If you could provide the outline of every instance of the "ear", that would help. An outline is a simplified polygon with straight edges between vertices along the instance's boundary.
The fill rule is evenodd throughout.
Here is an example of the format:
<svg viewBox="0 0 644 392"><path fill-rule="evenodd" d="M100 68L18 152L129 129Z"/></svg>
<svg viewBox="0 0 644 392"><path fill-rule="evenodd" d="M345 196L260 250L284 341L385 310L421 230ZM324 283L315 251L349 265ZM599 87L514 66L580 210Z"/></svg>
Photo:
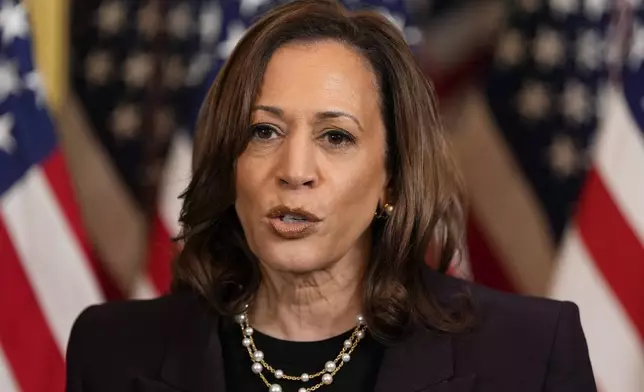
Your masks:
<svg viewBox="0 0 644 392"><path fill-rule="evenodd" d="M379 212L383 208L385 204L392 204L396 201L393 199L394 193L392 187L392 178L390 170L387 168L385 171L385 176L383 184L379 195L377 209Z"/></svg>
<svg viewBox="0 0 644 392"><path fill-rule="evenodd" d="M391 187L389 185L389 181L387 181L383 187L380 194L379 201L379 207L381 208L386 204L394 204L395 202L393 195L393 191Z"/></svg>

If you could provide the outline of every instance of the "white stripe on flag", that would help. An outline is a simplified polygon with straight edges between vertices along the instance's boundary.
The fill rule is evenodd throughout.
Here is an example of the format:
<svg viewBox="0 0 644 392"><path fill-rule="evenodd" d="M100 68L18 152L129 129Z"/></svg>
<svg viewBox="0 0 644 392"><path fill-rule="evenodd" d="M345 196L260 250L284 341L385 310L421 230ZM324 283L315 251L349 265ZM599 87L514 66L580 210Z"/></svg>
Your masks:
<svg viewBox="0 0 644 392"><path fill-rule="evenodd" d="M628 109L623 93L611 87L607 89L606 106L606 121L602 126L602 130L597 141L597 166L603 180L613 196L618 206L640 240L644 243L644 174L644 133L641 132Z"/></svg>
<svg viewBox="0 0 644 392"><path fill-rule="evenodd" d="M140 300L156 298L159 294L154 285L149 279L147 274L141 274L136 280L133 286L130 296L131 299L136 299Z"/></svg>
<svg viewBox="0 0 644 392"><path fill-rule="evenodd" d="M103 301L98 285L85 257L80 244L69 226L43 173L40 168L34 167L17 183L5 193L0 201L8 233L38 301L42 308L60 352L64 354L73 322L83 309L89 305Z"/></svg>
<svg viewBox="0 0 644 392"><path fill-rule="evenodd" d="M180 228L178 220L182 204L182 202L178 197L186 189L191 177L192 149L192 141L187 132L183 131L179 131L173 139L161 184L159 206L162 221L171 236L179 234Z"/></svg>
<svg viewBox="0 0 644 392"><path fill-rule="evenodd" d="M568 233L552 285L551 296L556 299L573 301L579 306L582 323L587 340L591 359L596 378L603 391L611 392L644 392L644 352L641 340L617 298L604 280L601 273L597 270L576 229Z"/></svg>
<svg viewBox="0 0 644 392"><path fill-rule="evenodd" d="M2 347L0 344L0 391L5 392L19 392L17 384L13 377L6 358L2 349Z"/></svg>

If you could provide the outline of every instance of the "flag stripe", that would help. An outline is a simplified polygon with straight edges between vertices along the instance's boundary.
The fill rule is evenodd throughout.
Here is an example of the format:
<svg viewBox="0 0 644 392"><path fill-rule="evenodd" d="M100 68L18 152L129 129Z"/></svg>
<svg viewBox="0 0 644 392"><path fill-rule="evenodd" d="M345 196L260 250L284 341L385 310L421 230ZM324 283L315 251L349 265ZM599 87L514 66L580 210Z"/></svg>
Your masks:
<svg viewBox="0 0 644 392"><path fill-rule="evenodd" d="M130 299L149 299L154 298L159 294L149 278L149 274L139 274L137 279L135 283L133 284L133 288L130 294Z"/></svg>
<svg viewBox="0 0 644 392"><path fill-rule="evenodd" d="M602 133L598 139L597 162L598 170L622 212L628 218L631 228L635 230L640 241L644 244L644 174L644 137L631 113L627 110L628 104L625 100L623 93L613 88L609 88L607 92L606 110L607 116Z"/></svg>
<svg viewBox="0 0 644 392"><path fill-rule="evenodd" d="M55 195L61 209L66 218L73 233L78 240L85 257L92 270L92 275L95 279L97 284L105 295L107 299L123 299L122 293L99 260L90 249L90 242L85 233L82 220L76 202L74 190L71 185L71 180L67 170L66 162L62 154L59 150L55 150L42 164L43 171L52 190Z"/></svg>
<svg viewBox="0 0 644 392"><path fill-rule="evenodd" d="M156 215L152 224L152 230L150 244L150 248L148 252L148 258L147 273L156 292L161 293L166 292L169 287L171 279L171 271L170 266L174 253L174 246L170 239L172 235L166 230L160 216Z"/></svg>
<svg viewBox="0 0 644 392"><path fill-rule="evenodd" d="M102 301L102 296L89 267L77 238L75 238L41 169L33 166L21 180L5 193L0 201L4 215L7 232L13 243L17 254L50 326L55 340L61 352L65 352L69 332L76 316L88 305Z"/></svg>
<svg viewBox="0 0 644 392"><path fill-rule="evenodd" d="M72 232L79 241L80 249L82 249L86 258L90 259L90 249L84 233L80 215L78 212L73 190L70 181L63 156L58 149L56 150L40 164L52 191L55 196L59 206L67 221Z"/></svg>
<svg viewBox="0 0 644 392"><path fill-rule="evenodd" d="M451 139L455 154L460 164L469 191L471 207L490 248L505 272L520 292L533 295L544 295L553 265L554 247L548 224L538 201L528 181L522 174L507 144L496 129L495 122L481 93L473 89L462 97L462 110L459 115L460 123L456 124ZM473 264L476 255L472 254Z"/></svg>
<svg viewBox="0 0 644 392"><path fill-rule="evenodd" d="M176 250L175 246L169 239L180 233L179 219L182 203L179 197L188 185L191 175L192 149L192 141L187 131L182 130L177 132L172 141L170 150L160 187L159 200L159 208L152 225L152 231L150 241L150 247L148 251L147 274L147 281L151 284L154 291L158 293L165 292L169 287L171 280L171 262ZM145 295L149 288L142 282L137 290L141 295Z"/></svg>
<svg viewBox="0 0 644 392"><path fill-rule="evenodd" d="M614 293L606 283L601 273L597 268L576 230L571 230L566 241L566 245L560 257L551 292L553 298L573 301L579 306L582 323L588 344L591 359L596 378L604 391L611 392L644 391L644 352L641 339Z"/></svg>
<svg viewBox="0 0 644 392"><path fill-rule="evenodd" d="M480 224L473 215L476 211L471 211L468 223L467 242L468 253L475 256L470 258L472 273L478 283L509 292L516 292L516 289L498 261L497 257L488 246L488 242L480 228Z"/></svg>
<svg viewBox="0 0 644 392"><path fill-rule="evenodd" d="M182 130L178 132L173 139L165 168L164 175L162 180L159 205L162 221L166 229L172 236L176 236L180 232L179 219L182 203L179 197L189 183L191 176L192 150L192 141L187 132Z"/></svg>
<svg viewBox="0 0 644 392"><path fill-rule="evenodd" d="M19 392L17 384L12 375L9 367L9 363L5 355L0 344L0 391L7 392Z"/></svg>
<svg viewBox="0 0 644 392"><path fill-rule="evenodd" d="M644 246L639 242L606 188L602 180L596 171L592 171L589 177L584 194L580 201L578 219L579 232L588 250L607 283L613 290L638 330L644 342L644 301L642 301L642 277L644 277Z"/></svg>
<svg viewBox="0 0 644 392"><path fill-rule="evenodd" d="M142 257L145 253L148 225L142 211L137 207L132 195L118 177L103 147L93 133L77 98L72 94L66 99L64 116L58 118L61 151L64 151L66 167L69 178L73 178L76 184L74 197L77 201L78 210L82 211L83 227L91 241L93 256L100 261L100 271L105 271L105 276L99 276L107 299L121 299L125 297L134 275L142 264ZM106 280L110 282L110 286L105 285Z"/></svg>
<svg viewBox="0 0 644 392"><path fill-rule="evenodd" d="M23 392L62 391L64 386L64 364L62 356L27 277L6 229L4 219L0 216L0 247L2 254L0 261L0 286L5 294L0 296L0 343L13 372L16 381Z"/></svg>

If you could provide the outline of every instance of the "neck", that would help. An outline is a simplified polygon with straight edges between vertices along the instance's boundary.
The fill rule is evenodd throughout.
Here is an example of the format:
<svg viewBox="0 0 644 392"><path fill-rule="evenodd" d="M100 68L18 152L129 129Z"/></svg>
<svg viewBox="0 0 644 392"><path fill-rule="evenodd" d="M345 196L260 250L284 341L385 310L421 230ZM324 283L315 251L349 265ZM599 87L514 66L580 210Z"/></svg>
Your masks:
<svg viewBox="0 0 644 392"><path fill-rule="evenodd" d="M362 313L362 281L365 262L358 262L354 259L336 263L325 270L296 274L272 270L262 267L262 281L255 300L248 312L252 326L259 331L279 339L294 341L314 341L336 336L356 326L356 316Z"/></svg>

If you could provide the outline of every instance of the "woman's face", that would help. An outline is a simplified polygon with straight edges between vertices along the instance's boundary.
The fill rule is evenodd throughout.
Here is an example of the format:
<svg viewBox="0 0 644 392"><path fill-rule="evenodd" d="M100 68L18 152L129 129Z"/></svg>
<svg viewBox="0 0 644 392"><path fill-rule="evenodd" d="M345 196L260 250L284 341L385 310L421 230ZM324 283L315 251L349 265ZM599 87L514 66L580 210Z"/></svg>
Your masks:
<svg viewBox="0 0 644 392"><path fill-rule="evenodd" d="M269 61L261 88L251 116L252 139L236 163L236 209L250 248L264 266L274 270L303 273L326 269L338 262L351 263L363 262L368 257L371 243L369 227L379 202L384 202L387 177L385 166L385 128L381 117L376 80L367 62L352 49L333 40L309 44L293 44L280 48Z"/></svg>

